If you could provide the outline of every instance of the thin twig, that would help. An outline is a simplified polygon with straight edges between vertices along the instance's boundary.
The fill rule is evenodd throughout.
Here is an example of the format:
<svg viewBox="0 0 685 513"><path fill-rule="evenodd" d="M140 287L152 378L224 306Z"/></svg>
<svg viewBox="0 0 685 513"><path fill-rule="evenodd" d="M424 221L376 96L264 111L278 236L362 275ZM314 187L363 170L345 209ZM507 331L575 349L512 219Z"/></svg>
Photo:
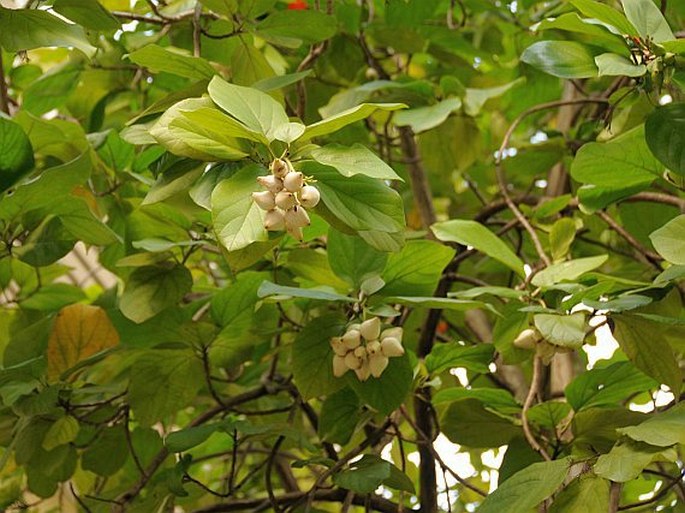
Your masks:
<svg viewBox="0 0 685 513"><path fill-rule="evenodd" d="M620 236L652 265L659 271L662 271L660 263L663 260L661 256L647 249L631 234L604 211L597 211L596 214L614 231Z"/></svg>
<svg viewBox="0 0 685 513"><path fill-rule="evenodd" d="M0 50L0 111L8 115L10 114L9 105L9 99L6 79L5 77L3 65L2 53Z"/></svg>
<svg viewBox="0 0 685 513"><path fill-rule="evenodd" d="M539 443L533 434L528 423L527 414L532 405L535 398L539 392L541 383L543 362L541 356L535 355L533 362L533 375L531 381L531 385L524 403L521 414L522 425L525 437L531 447L536 451L547 461L552 461L549 455L546 451Z"/></svg>

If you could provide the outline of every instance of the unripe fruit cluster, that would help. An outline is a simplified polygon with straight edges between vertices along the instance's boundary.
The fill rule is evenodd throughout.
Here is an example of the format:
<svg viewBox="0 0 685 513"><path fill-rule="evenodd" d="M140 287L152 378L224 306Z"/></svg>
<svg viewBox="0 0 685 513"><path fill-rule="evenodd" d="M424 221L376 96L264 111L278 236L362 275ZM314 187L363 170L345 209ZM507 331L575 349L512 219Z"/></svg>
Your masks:
<svg viewBox="0 0 685 513"><path fill-rule="evenodd" d="M404 349L401 343L403 332L402 327L392 327L381 331L381 320L377 317L373 317L359 324L351 324L342 337L334 337L329 341L334 352L333 361L333 372L335 377L341 377L349 370L353 370L360 381L365 381L371 376L379 378L387 367L391 357L398 357L404 355Z"/></svg>
<svg viewBox="0 0 685 513"><path fill-rule="evenodd" d="M539 357L541 357L544 363L549 364L556 353L566 353L572 350L569 348L549 343L536 328L527 328L520 333L513 342L514 346L521 349L534 350Z"/></svg>
<svg viewBox="0 0 685 513"><path fill-rule="evenodd" d="M259 207L267 212L264 219L264 227L270 231L285 231L298 240L303 240L303 227L310 225L310 219L306 209L315 207L320 199L320 194L317 188L311 185L307 185L303 174L294 170L289 161L276 158L271 162L270 169L272 174L258 177L257 181L266 191L253 193L252 198Z"/></svg>

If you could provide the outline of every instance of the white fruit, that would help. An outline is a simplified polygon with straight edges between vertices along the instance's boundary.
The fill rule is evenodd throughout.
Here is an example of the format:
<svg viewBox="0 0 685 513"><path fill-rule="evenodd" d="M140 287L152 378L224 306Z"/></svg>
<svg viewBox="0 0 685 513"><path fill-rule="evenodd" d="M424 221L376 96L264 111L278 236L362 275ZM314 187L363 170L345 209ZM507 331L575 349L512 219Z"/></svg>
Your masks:
<svg viewBox="0 0 685 513"><path fill-rule="evenodd" d="M289 172L283 179L284 187L288 190L292 192L298 192L303 188L304 184L304 175L300 172Z"/></svg>
<svg viewBox="0 0 685 513"><path fill-rule="evenodd" d="M396 357L404 355L404 349L399 340L395 338L391 337L387 337L382 340L381 345L382 354L388 357Z"/></svg>
<svg viewBox="0 0 685 513"><path fill-rule="evenodd" d="M380 318L374 317L365 321L361 325L360 332L363 338L369 341L378 339L380 333L381 323Z"/></svg>
<svg viewBox="0 0 685 513"><path fill-rule="evenodd" d="M346 361L345 357L336 354L333 358L333 373L335 377L340 377L344 375L350 368L346 365Z"/></svg>
<svg viewBox="0 0 685 513"><path fill-rule="evenodd" d="M366 381L369 377L371 372L368 360L364 360L361 365L358 369L354 369L357 376L360 381Z"/></svg>
<svg viewBox="0 0 685 513"><path fill-rule="evenodd" d="M355 370L360 368L362 364L362 359L355 356L353 352L349 352L344 358L345 365L350 369Z"/></svg>
<svg viewBox="0 0 685 513"><path fill-rule="evenodd" d="M302 188L300 192L299 197L301 204L307 208L313 208L319 203L320 199L320 194L319 190L315 186L307 185Z"/></svg>
<svg viewBox="0 0 685 513"><path fill-rule="evenodd" d="M285 219L286 227L291 228L295 228L308 226L312 223L306 211L303 207L297 205L285 212Z"/></svg>
<svg viewBox="0 0 685 513"><path fill-rule="evenodd" d="M513 345L518 348L531 350L535 348L535 346L542 338L539 332L534 329L529 328L523 330L516 338L513 342Z"/></svg>
<svg viewBox="0 0 685 513"><path fill-rule="evenodd" d="M297 240L301 242L303 241L304 236L303 231L301 227L293 227L291 228L287 228L287 231L289 235L290 235Z"/></svg>
<svg viewBox="0 0 685 513"><path fill-rule="evenodd" d="M360 346L360 332L356 330L350 330L342 336L342 340L344 344L346 349L353 350Z"/></svg>
<svg viewBox="0 0 685 513"><path fill-rule="evenodd" d="M252 193L252 197L256 204L263 210L272 210L275 206L275 198L273 193L269 191L264 191L262 192L256 192Z"/></svg>
<svg viewBox="0 0 685 513"><path fill-rule="evenodd" d="M281 179L271 175L265 176L259 176L256 181L263 187L269 191L275 194L283 189L283 183Z"/></svg>
<svg viewBox="0 0 685 513"><path fill-rule="evenodd" d="M275 177L282 178L286 176L289 172L290 168L287 162L277 158L272 161L270 165L270 169Z"/></svg>
<svg viewBox="0 0 685 513"><path fill-rule="evenodd" d="M277 206L285 211L289 210L296 205L296 199L293 193L283 190L276 194L275 198L275 202Z"/></svg>
<svg viewBox="0 0 685 513"><path fill-rule="evenodd" d="M336 355L343 356L343 357L347 354L348 350L345 345L341 337L334 337L330 339L330 344Z"/></svg>
<svg viewBox="0 0 685 513"><path fill-rule="evenodd" d="M284 214L282 210L277 209L273 209L268 211L265 216L263 225L266 230L271 231L281 231L285 229Z"/></svg>
<svg viewBox="0 0 685 513"><path fill-rule="evenodd" d="M354 355L358 358L364 360L367 358L367 352L365 347L361 346L360 346L353 350Z"/></svg>
<svg viewBox="0 0 685 513"><path fill-rule="evenodd" d="M377 340L373 340L375 341L368 342L366 346L367 352L369 356L370 357L374 357L373 356L381 353L381 344Z"/></svg>
<svg viewBox="0 0 685 513"><path fill-rule="evenodd" d="M385 356L379 353L374 355L369 358L368 363L370 372L374 377L379 378L388 365L389 361L388 357Z"/></svg>
<svg viewBox="0 0 685 513"><path fill-rule="evenodd" d="M360 331L361 325L360 323L353 323L355 324L350 324L347 329L347 331L354 330Z"/></svg>
<svg viewBox="0 0 685 513"><path fill-rule="evenodd" d="M379 337L381 341L386 338L394 338L401 342L403 335L403 328L399 327L392 327L382 331Z"/></svg>

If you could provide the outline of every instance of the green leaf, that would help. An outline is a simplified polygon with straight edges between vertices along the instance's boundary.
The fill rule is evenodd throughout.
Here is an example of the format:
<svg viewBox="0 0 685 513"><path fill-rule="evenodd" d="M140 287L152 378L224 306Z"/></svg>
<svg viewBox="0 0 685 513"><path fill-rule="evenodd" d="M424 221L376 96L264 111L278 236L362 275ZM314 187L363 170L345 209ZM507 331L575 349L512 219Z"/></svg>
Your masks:
<svg viewBox="0 0 685 513"><path fill-rule="evenodd" d="M59 446L67 444L75 440L79 430L79 424L75 417L65 415L54 422L43 439L42 446L46 451L50 451Z"/></svg>
<svg viewBox="0 0 685 513"><path fill-rule="evenodd" d="M30 141L22 129L19 125L7 119L0 117L0 191L4 190L13 185L26 173L32 169L34 165L33 149Z"/></svg>
<svg viewBox="0 0 685 513"><path fill-rule="evenodd" d="M435 405L466 399L474 399L479 401L485 406L491 409L497 410L503 414L518 414L521 410L521 406L509 392L503 389L489 388L468 388L453 387L440 390L433 396L432 401Z"/></svg>
<svg viewBox="0 0 685 513"><path fill-rule="evenodd" d="M434 224L431 229L439 240L453 242L472 247L490 257L502 263L514 271L520 276L524 276L524 265L520 258L512 251L506 243L484 226L476 221L455 219Z"/></svg>
<svg viewBox="0 0 685 513"><path fill-rule="evenodd" d="M296 140L304 133L305 125L297 122L288 122L275 128L273 132L273 139L290 144Z"/></svg>
<svg viewBox="0 0 685 513"><path fill-rule="evenodd" d="M495 348L490 344L484 344L473 346L464 346L452 341L452 343L440 344L436 345L431 352L425 359L426 368L430 374L438 374L446 370L457 367L463 367L474 372L486 374L490 372L489 368L489 364L493 361Z"/></svg>
<svg viewBox="0 0 685 513"><path fill-rule="evenodd" d="M211 314L216 323L222 326L229 325L235 320L245 316L251 316L252 313L258 300L257 291L267 275L263 273L249 272L240 273L235 282L226 285L212 297L211 304Z"/></svg>
<svg viewBox="0 0 685 513"><path fill-rule="evenodd" d="M167 199L179 193L187 191L198 179L203 174L204 166L193 160L189 159L179 159L166 168L157 178L155 182L151 187L144 199L141 205L153 204Z"/></svg>
<svg viewBox="0 0 685 513"><path fill-rule="evenodd" d="M359 174L378 179L397 180L402 180L393 169L366 147L357 143L350 147L335 144L331 144L316 149L311 152L312 157L319 163L335 168L340 174L346 177L350 177Z"/></svg>
<svg viewBox="0 0 685 513"><path fill-rule="evenodd" d="M166 266L146 266L135 269L129 278L119 302L120 311L128 318L137 323L141 323L153 317L170 306L176 305L191 288L193 283L192 277L187 268L179 264L170 267Z"/></svg>
<svg viewBox="0 0 685 513"><path fill-rule="evenodd" d="M598 72L592 51L586 46L577 42L548 40L537 42L527 48L521 56L521 61L551 75L561 78L589 78L596 77Z"/></svg>
<svg viewBox="0 0 685 513"><path fill-rule="evenodd" d="M121 24L117 18L115 17L96 0L55 0L52 7L57 12L63 15L82 26L89 29L105 31L113 31L119 28Z"/></svg>
<svg viewBox="0 0 685 513"><path fill-rule="evenodd" d="M629 58L613 53L605 53L595 57L595 62L597 66L599 76L618 76L639 77L647 74L647 67L643 64L636 65Z"/></svg>
<svg viewBox="0 0 685 513"><path fill-rule="evenodd" d="M396 113L393 118L394 124L398 126L410 126L415 133L426 131L436 127L443 123L452 113L458 111L462 105L461 99L457 98L448 98L433 105L406 110Z"/></svg>
<svg viewBox="0 0 685 513"><path fill-rule="evenodd" d="M388 233L398 232L404 230L405 222L404 209L401 197L397 192L380 181L361 175L357 175L347 178L329 167L322 166L313 162L308 162L299 167L305 175L312 175L317 181L316 185L321 194L321 201L330 212L339 220L356 231L378 231Z"/></svg>
<svg viewBox="0 0 685 513"><path fill-rule="evenodd" d="M209 438L213 433L222 428L223 424L219 422L190 427L173 432L167 435L164 442L169 451L177 453L186 451L201 444ZM230 449L231 443L229 447L223 446L227 449Z"/></svg>
<svg viewBox="0 0 685 513"><path fill-rule="evenodd" d="M494 492L487 496L478 509L479 513L500 513L504 511L508 513L528 513L546 499L552 495L563 482L566 476L570 462L568 458L546 462L535 463L521 470L502 483Z"/></svg>
<svg viewBox="0 0 685 513"><path fill-rule="evenodd" d="M581 13L589 18L593 18L598 20L613 27L618 35L626 34L635 36L639 35L637 29L628 21L624 15L615 9L607 5L595 0L570 0L570 3L574 5Z"/></svg>
<svg viewBox="0 0 685 513"><path fill-rule="evenodd" d="M477 116L480 112L488 100L499 97L503 95L513 88L525 82L525 78L521 77L513 81L503 85L494 87L481 89L467 88L464 100L464 111L470 116Z"/></svg>
<svg viewBox="0 0 685 513"><path fill-rule="evenodd" d="M0 44L7 52L16 52L43 47L75 47L90 57L97 49L90 44L84 30L78 25L68 23L44 10L30 9L10 9L0 6Z"/></svg>
<svg viewBox="0 0 685 513"><path fill-rule="evenodd" d="M485 409L482 403L476 399L469 398L452 402L444 412L440 421L443 433L454 443L474 448L485 448L498 447L506 444L515 437L521 435L521 429L505 418Z"/></svg>
<svg viewBox="0 0 685 513"><path fill-rule="evenodd" d="M208 89L209 95L216 104L229 114L252 130L261 133L270 141L275 139L274 133L278 127L290 123L283 107L270 96L256 89L231 84L216 76L210 82Z"/></svg>
<svg viewBox="0 0 685 513"><path fill-rule="evenodd" d="M544 269L535 275L531 281L533 285L540 287L550 287L564 281L572 281L576 280L584 274L593 270L604 264L608 258L608 255L600 255L593 257L588 257L571 260L552 265Z"/></svg>
<svg viewBox="0 0 685 513"><path fill-rule="evenodd" d="M23 242L22 246L12 252L23 261L35 267L41 267L49 265L55 262L66 255L74 246L76 240L71 234L67 232L58 217L48 216L44 220L39 226L35 228Z"/></svg>
<svg viewBox="0 0 685 513"><path fill-rule="evenodd" d="M128 399L136 419L142 426L147 427L176 413L191 402L196 396L204 381L204 372L201 363L190 350L150 350L143 353L136 359L130 371L130 382L128 392Z"/></svg>
<svg viewBox="0 0 685 513"><path fill-rule="evenodd" d="M479 308L485 308L494 311L494 309L490 304L479 301L457 299L436 297L394 296L385 298L387 303L396 303L416 307L435 309L441 309L457 311L464 311Z"/></svg>
<svg viewBox="0 0 685 513"><path fill-rule="evenodd" d="M676 217L657 230L651 233L649 237L658 253L670 262L681 265L685 264L685 215L681 215Z"/></svg>
<svg viewBox="0 0 685 513"><path fill-rule="evenodd" d="M348 284L337 276L332 270L330 266L329 260L324 252L314 249L296 248L289 252L287 260L287 268L296 275L295 280L303 284L312 283L316 286L329 286L336 290L346 291L349 287Z"/></svg>
<svg viewBox="0 0 685 513"><path fill-rule="evenodd" d="M594 368L577 376L566 388L564 392L569 404L577 411L595 406L602 406L615 405L636 393L645 391L656 386L656 382L640 371L629 362L617 362L605 368Z"/></svg>
<svg viewBox="0 0 685 513"><path fill-rule="evenodd" d="M371 493L387 479L390 477L390 463L373 456L367 455L360 460L351 464L349 468L342 471L334 475L333 480L336 485L360 494L367 494Z"/></svg>
<svg viewBox="0 0 685 513"><path fill-rule="evenodd" d="M545 429L554 430L562 421L567 420L572 409L568 403L564 402L552 400L537 404L528 410L527 415L528 421Z"/></svg>
<svg viewBox="0 0 685 513"><path fill-rule="evenodd" d="M622 428L617 430L622 434L627 436L634 440L663 448L677 444L685 444L685 429L682 428L685 424L685 403L681 402L666 411L651 416L639 425Z"/></svg>
<svg viewBox="0 0 685 513"><path fill-rule="evenodd" d="M264 92L269 92L281 89L296 83L312 74L312 70L308 69L303 71L266 78L254 83L251 87L258 89Z"/></svg>
<svg viewBox="0 0 685 513"><path fill-rule="evenodd" d="M261 189L255 179L266 171L258 165L249 165L236 173L230 178L219 183L212 192L211 201L213 226L218 240L229 251L234 251L244 248L257 241L268 241L268 235L263 225L264 213L252 199L251 193Z"/></svg>
<svg viewBox="0 0 685 513"><path fill-rule="evenodd" d="M433 294L444 269L454 256L454 250L450 248L432 241L410 241L399 253L391 255L381 277L387 283L380 293L390 296L414 295L419 296L428 296Z"/></svg>
<svg viewBox="0 0 685 513"><path fill-rule="evenodd" d="M270 298L278 302L290 298L302 298L327 301L333 301L354 302L356 299L326 290L301 288L278 285L268 281L264 281L260 286L257 294L261 298Z"/></svg>
<svg viewBox="0 0 685 513"><path fill-rule="evenodd" d="M22 108L34 115L41 115L55 108L62 106L69 97L73 94L81 79L82 73L82 68L68 65L60 68L47 74L43 75L32 83L23 93L23 97Z"/></svg>
<svg viewBox="0 0 685 513"><path fill-rule="evenodd" d="M333 443L344 445L348 443L360 418L361 411L358 396L349 388L345 388L328 396L322 405L319 419L318 434L321 440Z"/></svg>
<svg viewBox="0 0 685 513"><path fill-rule="evenodd" d="M370 377L366 382L360 382L352 371L347 374L347 382L364 403L386 416L399 407L407 397L411 390L413 374L408 355L406 354L400 357L390 358L388 366L379 378Z"/></svg>
<svg viewBox="0 0 685 513"><path fill-rule="evenodd" d="M644 468L656 459L660 459L662 454L663 448L650 446L646 444L633 442L627 442L613 447L609 453L601 455L594 466L594 470L597 475L606 479L616 482L621 483L630 481L638 477Z"/></svg>
<svg viewBox="0 0 685 513"><path fill-rule="evenodd" d="M285 10L273 12L262 21L255 26L258 35L275 44L288 47L298 47L302 42L315 43L331 38L336 33L337 22L335 17L316 10Z"/></svg>
<svg viewBox="0 0 685 513"><path fill-rule="evenodd" d="M676 39L667 22L659 9L652 0L621 0L625 13L626 17L637 30L638 33L643 40L652 40L657 43L674 40Z"/></svg>
<svg viewBox="0 0 685 513"><path fill-rule="evenodd" d="M673 103L658 107L648 116L645 125L645 138L648 146L654 156L671 171L681 176L685 175L685 102Z"/></svg>
<svg viewBox="0 0 685 513"><path fill-rule="evenodd" d="M580 348L583 344L586 333L586 325L585 314L581 312L577 312L569 315L547 314L535 314L533 317L535 326L543 337L550 343L559 346L575 349Z"/></svg>
<svg viewBox="0 0 685 513"><path fill-rule="evenodd" d="M321 121L308 126L303 134L302 139L307 140L334 132L350 124L368 117L377 110L393 111L407 107L403 104L399 103L385 103L381 104L365 103L340 112L334 115Z"/></svg>
<svg viewBox="0 0 685 513"><path fill-rule="evenodd" d="M132 52L127 55L128 59L134 63L146 68L154 73L164 72L196 80L204 79L213 77L216 73L213 67L203 58L186 55L183 51L169 47L162 48L161 46L154 44L149 44L141 48Z"/></svg>
<svg viewBox="0 0 685 513"><path fill-rule="evenodd" d="M577 153L571 165L571 174L574 179L580 182L615 189L623 189L636 185L643 185L651 183L657 176L661 176L663 167L650 151L645 141L644 125L640 125L616 137L605 143L590 143L583 145Z"/></svg>
<svg viewBox="0 0 685 513"><path fill-rule="evenodd" d="M100 434L88 448L82 453L81 464L83 469L94 473L101 476L110 476L116 473L125 464L129 454L124 430L121 425L104 428Z"/></svg>
<svg viewBox="0 0 685 513"><path fill-rule="evenodd" d="M549 234L549 242L553 259L556 261L563 259L567 255L576 235L576 224L574 220L570 218L561 218L553 224Z"/></svg>
<svg viewBox="0 0 685 513"><path fill-rule="evenodd" d="M86 299L86 295L82 289L65 283L53 283L44 285L40 290L25 299L21 303L22 308L31 309L42 311L52 311L57 310L66 305L82 301Z"/></svg>
<svg viewBox="0 0 685 513"><path fill-rule="evenodd" d="M335 274L357 288L369 277L380 274L385 267L388 258L386 254L375 250L360 238L342 233L330 227L328 234L328 243L327 247L328 259L331 268Z"/></svg>
<svg viewBox="0 0 685 513"><path fill-rule="evenodd" d="M659 324L625 314L612 316L615 323L613 335L626 355L635 365L639 369L662 384L666 385L678 394L682 384L682 376L677 360L671 347L665 337L661 335L662 328Z"/></svg>
<svg viewBox="0 0 685 513"><path fill-rule="evenodd" d="M334 392L346 386L344 380L333 376L332 362L334 353L330 346L330 339L335 336L339 336L343 333L345 326L345 320L337 315L332 315L317 318L307 324L300 332L295 340L292 349L293 375L299 390L305 400Z"/></svg>
<svg viewBox="0 0 685 513"><path fill-rule="evenodd" d="M587 19L581 18L577 13L566 13L554 18L547 18L530 28L537 32L544 30L562 30L581 34L589 36L593 44L614 52L619 53L625 52L626 48L625 42L613 25L610 30L606 25L594 23L592 19ZM622 16L617 11L614 11L618 18ZM600 9L605 9L608 7L600 4Z"/></svg>
<svg viewBox="0 0 685 513"><path fill-rule="evenodd" d="M575 480L560 492L551 507L550 513L606 513L609 509L609 497L610 483L606 480L590 474L585 474Z"/></svg>

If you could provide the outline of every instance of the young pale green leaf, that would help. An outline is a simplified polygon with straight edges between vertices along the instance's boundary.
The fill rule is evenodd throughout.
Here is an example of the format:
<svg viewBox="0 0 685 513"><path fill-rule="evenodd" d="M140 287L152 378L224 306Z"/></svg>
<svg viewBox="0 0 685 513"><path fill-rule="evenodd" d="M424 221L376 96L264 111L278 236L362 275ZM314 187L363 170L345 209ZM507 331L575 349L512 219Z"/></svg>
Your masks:
<svg viewBox="0 0 685 513"><path fill-rule="evenodd" d="M413 295L418 296L427 296L433 293L444 268L450 261L454 255L454 250L450 248L432 241L410 241L399 253L391 255L381 277L386 284L382 291L382 295L395 296Z"/></svg>
<svg viewBox="0 0 685 513"><path fill-rule="evenodd" d="M443 123L452 113L457 111L462 107L462 102L460 98L448 98L433 105L400 111L394 115L393 120L394 124L398 126L410 126L415 133L426 131L436 127Z"/></svg>
<svg viewBox="0 0 685 513"><path fill-rule="evenodd" d="M213 101L222 109L252 130L261 133L270 141L275 140L275 132L277 128L290 122L283 107L270 96L256 89L228 83L216 76L209 82L208 91Z"/></svg>
<svg viewBox="0 0 685 513"><path fill-rule="evenodd" d="M26 173L32 169L34 165L33 149L30 141L20 126L10 120L0 117L0 191L4 190L13 185Z"/></svg>
<svg viewBox="0 0 685 513"><path fill-rule="evenodd" d="M663 166L651 153L645 141L644 125L640 125L605 143L589 143L582 146L573 160L570 171L573 178L579 182L614 189L624 189L631 186L649 184L658 176L662 174Z"/></svg>
<svg viewBox="0 0 685 513"><path fill-rule="evenodd" d="M281 141L289 144L293 142L299 138L303 134L305 129L305 125L297 122L289 122L275 128L273 132L273 136L275 140Z"/></svg>
<svg viewBox="0 0 685 513"><path fill-rule="evenodd" d="M657 384L654 380L640 371L631 362L617 362L605 368L594 368L576 377L566 388L564 392L569 404L577 411L595 406L603 406L614 405L634 394L654 388Z"/></svg>
<svg viewBox="0 0 685 513"><path fill-rule="evenodd" d="M563 482L566 477L570 461L566 458L564 459L535 463L516 473L499 486L497 490L486 497L478 509L480 513L500 513L504 511L508 513L528 513L546 499L552 495Z"/></svg>
<svg viewBox="0 0 685 513"><path fill-rule="evenodd" d="M654 447L646 444L628 441L629 442L614 446L608 454L601 455L594 466L594 472L599 476L615 482L622 483L630 481L639 476L643 469L653 461L661 458L664 449L660 447Z"/></svg>
<svg viewBox="0 0 685 513"><path fill-rule="evenodd" d="M464 100L464 111L470 116L477 116L480 112L487 101L502 96L513 88L525 82L525 78L521 77L520 78L503 85L495 87L481 89L467 88Z"/></svg>
<svg viewBox="0 0 685 513"><path fill-rule="evenodd" d="M609 498L610 484L608 480L589 474L585 474L575 480L562 491L556 498L550 510L550 513L606 513L609 509Z"/></svg>
<svg viewBox="0 0 685 513"><path fill-rule="evenodd" d="M520 57L522 61L549 74L557 77L570 79L577 78L591 78L597 76L598 70L594 60L594 56L590 48L580 43L569 41L560 41L548 40L537 42L527 48Z"/></svg>
<svg viewBox="0 0 685 513"><path fill-rule="evenodd" d="M543 287L550 287L564 281L572 281L578 279L584 274L597 268L604 264L608 258L608 255L600 255L592 257L587 257L563 262L549 266L538 273L532 278L531 283L536 286Z"/></svg>
<svg viewBox="0 0 685 513"><path fill-rule="evenodd" d="M597 66L599 76L619 76L638 77L647 74L647 67L643 64L634 64L631 60L624 56L613 53L604 53L595 57L595 62Z"/></svg>
<svg viewBox="0 0 685 513"><path fill-rule="evenodd" d="M613 335L626 355L634 364L639 369L662 384L666 385L672 390L679 391L682 383L682 375L673 350L663 333L664 327L654 322L649 322L644 319L626 314L612 316L615 323Z"/></svg>
<svg viewBox="0 0 685 513"><path fill-rule="evenodd" d="M539 31L548 30L561 30L590 36L593 44L617 53L624 53L626 49L625 42L616 29L612 25L611 30L603 23L599 24L590 20L582 18L576 13L567 13L553 18L547 18L531 27L531 30ZM608 7L601 5L602 9ZM617 15L621 16L616 10Z"/></svg>
<svg viewBox="0 0 685 513"><path fill-rule="evenodd" d="M268 92L275 91L296 83L312 74L312 70L310 69L304 71L272 77L266 78L252 84L252 87L260 90L264 92Z"/></svg>
<svg viewBox="0 0 685 513"><path fill-rule="evenodd" d="M218 239L228 251L234 251L244 248L257 241L268 241L268 235L263 225L264 211L260 209L252 199L251 192L261 190L256 181L257 176L263 174L265 170L258 165L250 165L237 172L228 179L221 182L216 186L211 196L212 216L214 229Z"/></svg>
<svg viewBox="0 0 685 513"><path fill-rule="evenodd" d="M523 261L498 237L483 225L475 221L455 219L434 224L431 229L439 240L453 242L469 246L502 263L514 271L520 276L525 276Z"/></svg>
<svg viewBox="0 0 685 513"><path fill-rule="evenodd" d="M262 133L252 130L232 117L226 115L217 109L212 107L202 107L197 109L189 110L180 109L180 114L178 118L172 122L172 125L189 131L202 133L213 139L230 143L231 138L240 138L262 143L268 145L268 141Z"/></svg>
<svg viewBox="0 0 685 513"><path fill-rule="evenodd" d="M680 215L673 219L657 230L650 234L650 239L658 253L671 263L681 265L685 264L685 215Z"/></svg>
<svg viewBox="0 0 685 513"><path fill-rule="evenodd" d="M579 348L584 344L586 325L585 314L581 312L577 312L569 315L545 314L535 314L533 318L536 327L545 340L554 345L575 349Z"/></svg>
<svg viewBox="0 0 685 513"><path fill-rule="evenodd" d="M685 176L685 102L680 102L658 107L648 116L645 125L645 138L648 146L655 157L671 171L681 176Z"/></svg>
<svg viewBox="0 0 685 513"><path fill-rule="evenodd" d="M130 382L128 390L128 399L134 414L134 418L143 426L147 427L177 412L195 398L198 391L204 383L202 363L190 350L154 350L146 351L137 358L130 370Z"/></svg>
<svg viewBox="0 0 685 513"><path fill-rule="evenodd" d="M54 422L43 439L42 446L46 451L50 451L61 445L67 444L75 440L79 430L79 424L76 418L69 415L65 415Z"/></svg>
<svg viewBox="0 0 685 513"><path fill-rule="evenodd" d="M359 174L378 179L397 180L401 180L394 170L365 146L358 144L348 147L337 144L331 144L316 149L311 152L311 156L319 163L335 168L339 173L346 177L350 177Z"/></svg>
<svg viewBox="0 0 685 513"><path fill-rule="evenodd" d="M96 50L90 43L82 27L78 25L69 23L43 10L31 9L10 9L0 6L0 44L6 51L16 52L45 47L73 47L77 48L87 55L92 56Z"/></svg>
<svg viewBox="0 0 685 513"><path fill-rule="evenodd" d="M652 416L637 426L631 426L619 429L618 431L634 440L655 446L662 447L668 447L677 444L685 444L685 413L685 403L681 402L670 409Z"/></svg>
<svg viewBox="0 0 685 513"><path fill-rule="evenodd" d="M76 23L86 28L95 30L108 31L113 31L119 28L121 24L118 19L114 16L96 0L55 0L53 4L53 9Z"/></svg>
<svg viewBox="0 0 685 513"><path fill-rule="evenodd" d="M365 103L343 111L323 120L308 126L303 134L302 139L307 140L334 132L350 124L368 117L378 110L393 111L407 107L400 103L387 103L381 104Z"/></svg>
<svg viewBox="0 0 685 513"><path fill-rule="evenodd" d="M119 303L120 310L127 318L137 323L141 323L153 317L165 309L178 303L192 287L193 279L187 268L178 264L170 267L166 266L146 266L135 269L129 277Z"/></svg>
<svg viewBox="0 0 685 513"><path fill-rule="evenodd" d="M676 38L663 15L655 3L651 0L621 0L626 17L637 30L640 37L644 40L651 40L657 43L668 41L675 40Z"/></svg>
<svg viewBox="0 0 685 513"><path fill-rule="evenodd" d="M596 19L613 28L616 34L620 35L625 34L634 36L638 36L638 31L624 15L617 10L607 5L595 0L571 0L570 3L574 6L584 15L592 19Z"/></svg>
<svg viewBox="0 0 685 513"><path fill-rule="evenodd" d="M386 254L375 250L360 238L342 233L332 228L328 231L328 240L327 253L330 266L335 274L357 288L369 277L380 274L385 267L388 258Z"/></svg>
<svg viewBox="0 0 685 513"><path fill-rule="evenodd" d="M453 343L439 344L434 347L430 354L426 357L425 362L428 372L432 374L438 374L449 369L459 367L463 367L474 372L485 374L489 372L489 364L493 361L495 347L490 344L484 344L473 346L464 346L454 342Z"/></svg>
<svg viewBox="0 0 685 513"><path fill-rule="evenodd" d="M270 298L275 301L279 301L290 298L301 298L326 301L332 301L355 302L354 298L342 295L329 290L319 289L311 289L292 287L278 285L268 281L264 281L260 286L257 293L260 298Z"/></svg>
<svg viewBox="0 0 685 513"><path fill-rule="evenodd" d="M559 261L566 257L575 238L577 226L573 218L561 218L553 224L549 234L549 242L552 256L555 261Z"/></svg>
<svg viewBox="0 0 685 513"><path fill-rule="evenodd" d="M146 68L154 73L164 72L192 79L199 80L213 77L217 73L214 69L205 59L188 55L178 49L164 48L155 44L150 44L128 54L128 59L134 63Z"/></svg>

